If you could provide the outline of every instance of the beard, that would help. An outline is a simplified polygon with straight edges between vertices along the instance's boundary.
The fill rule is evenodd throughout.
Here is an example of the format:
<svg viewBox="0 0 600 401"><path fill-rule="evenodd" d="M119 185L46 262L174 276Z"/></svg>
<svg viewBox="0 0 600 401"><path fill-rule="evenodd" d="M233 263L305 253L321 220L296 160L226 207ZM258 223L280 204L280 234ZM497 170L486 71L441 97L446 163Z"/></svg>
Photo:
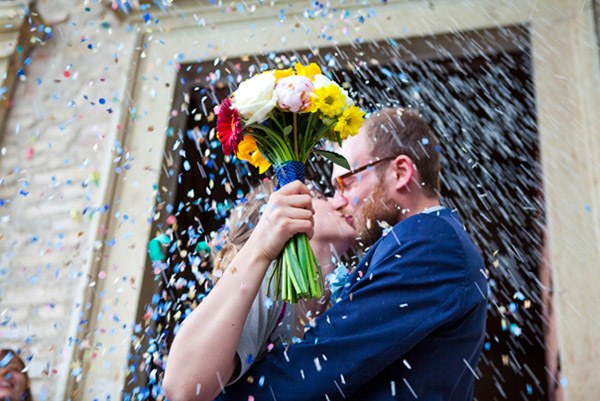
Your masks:
<svg viewBox="0 0 600 401"><path fill-rule="evenodd" d="M398 212L397 205L388 196L384 188L386 188L386 183L379 182L371 196L365 200L360 210L356 226L357 234L363 247L368 247L375 243L383 234L383 228L380 223L385 223L384 225L394 226L398 221Z"/></svg>

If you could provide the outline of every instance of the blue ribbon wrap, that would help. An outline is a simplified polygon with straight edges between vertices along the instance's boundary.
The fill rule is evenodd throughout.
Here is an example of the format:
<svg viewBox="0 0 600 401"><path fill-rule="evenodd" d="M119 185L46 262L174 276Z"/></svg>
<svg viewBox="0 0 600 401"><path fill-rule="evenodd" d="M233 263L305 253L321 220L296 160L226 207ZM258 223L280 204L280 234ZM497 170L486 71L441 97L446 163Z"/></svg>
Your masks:
<svg viewBox="0 0 600 401"><path fill-rule="evenodd" d="M304 163L297 161L289 161L274 167L274 170L278 180L278 183L275 189L277 190L289 183L299 179L303 183L305 179L305 168Z"/></svg>

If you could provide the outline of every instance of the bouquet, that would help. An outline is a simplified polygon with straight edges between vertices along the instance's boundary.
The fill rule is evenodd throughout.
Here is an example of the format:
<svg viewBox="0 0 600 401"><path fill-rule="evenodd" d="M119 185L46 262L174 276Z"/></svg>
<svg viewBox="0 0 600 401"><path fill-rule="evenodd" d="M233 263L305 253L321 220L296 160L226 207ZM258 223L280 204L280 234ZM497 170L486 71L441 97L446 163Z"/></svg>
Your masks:
<svg viewBox="0 0 600 401"><path fill-rule="evenodd" d="M296 63L294 68L265 71L242 82L235 91L215 108L217 116L217 136L226 155L235 154L238 159L245 160L259 169L259 173L263 173L272 165L278 180L278 188L297 179L304 181L304 167L311 153L316 153L348 169L349 165L340 154L315 148L324 138L341 144L342 140L357 133L363 122L364 111L357 107L343 88L322 74L320 67L313 63L306 66ZM304 234L298 234L287 242L268 280L274 280L274 296L292 304L303 298L309 299L323 296L323 281L319 265L310 246L308 237Z"/></svg>

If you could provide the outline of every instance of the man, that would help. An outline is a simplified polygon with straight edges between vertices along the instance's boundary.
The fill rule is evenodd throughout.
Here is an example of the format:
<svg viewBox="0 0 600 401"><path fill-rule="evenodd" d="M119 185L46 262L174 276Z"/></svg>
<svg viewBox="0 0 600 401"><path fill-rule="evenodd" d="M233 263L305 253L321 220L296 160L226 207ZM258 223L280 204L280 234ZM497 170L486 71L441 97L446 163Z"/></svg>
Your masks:
<svg viewBox="0 0 600 401"><path fill-rule="evenodd" d="M338 302L307 332L302 342L285 347L276 347L252 367L246 377L226 388L218 400L374 400L409 399L455 401L472 400L476 368L484 338L487 297L487 285L483 260L454 212L440 206L438 199L439 187L439 145L431 129L418 114L412 111L391 108L379 111L368 119L357 136L346 141L340 151L350 163L351 172L334 167L334 204L355 227L363 244L370 247L350 278L350 284Z"/></svg>

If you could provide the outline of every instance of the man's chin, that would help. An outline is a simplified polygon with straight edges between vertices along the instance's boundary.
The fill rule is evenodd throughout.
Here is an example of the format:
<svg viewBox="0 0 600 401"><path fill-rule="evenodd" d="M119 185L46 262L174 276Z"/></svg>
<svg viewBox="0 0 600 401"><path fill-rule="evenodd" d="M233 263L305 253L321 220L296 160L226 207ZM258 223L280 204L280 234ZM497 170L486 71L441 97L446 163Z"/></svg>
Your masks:
<svg viewBox="0 0 600 401"><path fill-rule="evenodd" d="M369 247L375 243L381 236L383 232L379 225L375 223L375 225L371 225L369 228L367 224L361 224L360 228L357 232L357 242L363 247Z"/></svg>

